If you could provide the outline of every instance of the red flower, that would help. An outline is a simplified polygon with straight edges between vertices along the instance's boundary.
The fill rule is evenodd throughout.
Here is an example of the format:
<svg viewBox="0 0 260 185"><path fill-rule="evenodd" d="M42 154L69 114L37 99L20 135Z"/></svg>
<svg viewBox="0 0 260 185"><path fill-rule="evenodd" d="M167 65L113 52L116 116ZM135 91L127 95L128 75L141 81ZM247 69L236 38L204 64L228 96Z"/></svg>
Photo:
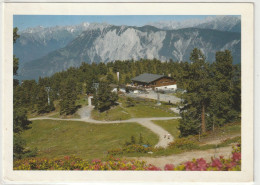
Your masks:
<svg viewBox="0 0 260 185"><path fill-rule="evenodd" d="M173 170L174 170L174 165L172 164L166 164L164 168L164 170L168 171Z"/></svg>
<svg viewBox="0 0 260 185"><path fill-rule="evenodd" d="M207 167L207 165L206 161L202 158L198 159L197 160L197 164L198 170L202 171L206 171Z"/></svg>
<svg viewBox="0 0 260 185"><path fill-rule="evenodd" d="M233 153L232 157L233 161L237 162L237 161L241 160L241 153L234 152L236 153Z"/></svg>
<svg viewBox="0 0 260 185"><path fill-rule="evenodd" d="M150 164L148 168L148 170L153 171L160 171L161 169L157 167Z"/></svg>
<svg viewBox="0 0 260 185"><path fill-rule="evenodd" d="M230 162L232 163L227 163L226 166L227 170L231 169L236 166L236 163L234 162Z"/></svg>
<svg viewBox="0 0 260 185"><path fill-rule="evenodd" d="M120 170L127 170L127 167L120 167Z"/></svg>
<svg viewBox="0 0 260 185"><path fill-rule="evenodd" d="M221 162L217 157L216 159L212 159L212 167L216 167L220 170L222 167L223 166Z"/></svg>
<svg viewBox="0 0 260 185"><path fill-rule="evenodd" d="M196 166L196 164L192 162L189 161L183 164L185 164L186 171L197 171L198 169Z"/></svg>
<svg viewBox="0 0 260 185"><path fill-rule="evenodd" d="M137 169L136 168L135 164L134 166L133 164L131 168L133 169L131 170L133 170Z"/></svg>

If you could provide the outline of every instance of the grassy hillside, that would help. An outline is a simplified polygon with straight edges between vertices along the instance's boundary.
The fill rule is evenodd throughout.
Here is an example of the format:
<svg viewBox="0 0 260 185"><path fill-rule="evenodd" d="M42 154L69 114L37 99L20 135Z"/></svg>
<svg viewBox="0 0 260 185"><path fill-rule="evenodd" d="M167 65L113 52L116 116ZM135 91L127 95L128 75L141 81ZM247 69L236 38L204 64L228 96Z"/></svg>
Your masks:
<svg viewBox="0 0 260 185"><path fill-rule="evenodd" d="M158 142L158 137L153 133L149 130L136 123L105 124L94 124L82 122L72 121L65 121L43 120L38 120L33 122L31 126L32 128L24 132L23 135L27 143L27 146L31 149L37 147L39 151L38 156L51 158L56 157L62 157L68 155L75 155L84 159L102 158L106 155L106 151L113 148L117 148L122 146L126 141L130 141L130 137L133 135L137 140L141 132L145 142L146 141L150 141L148 142L153 145Z"/></svg>
<svg viewBox="0 0 260 185"><path fill-rule="evenodd" d="M157 120L152 122L154 122L154 123L168 131L168 132L174 136L174 138L178 138L180 133L179 129L178 128L179 124L179 120Z"/></svg>
<svg viewBox="0 0 260 185"><path fill-rule="evenodd" d="M177 115L176 113L172 112L169 108L173 106L167 105L164 103L160 106L156 106L156 101L152 100L139 98L139 99L132 98L134 106L128 107L127 104L127 97L121 96L120 95L119 101L120 105L115 106L110 109L110 110L100 113L99 111L95 110L92 111L92 118L98 120L105 120L109 121L118 120L126 120L131 118L162 117L173 117Z"/></svg>

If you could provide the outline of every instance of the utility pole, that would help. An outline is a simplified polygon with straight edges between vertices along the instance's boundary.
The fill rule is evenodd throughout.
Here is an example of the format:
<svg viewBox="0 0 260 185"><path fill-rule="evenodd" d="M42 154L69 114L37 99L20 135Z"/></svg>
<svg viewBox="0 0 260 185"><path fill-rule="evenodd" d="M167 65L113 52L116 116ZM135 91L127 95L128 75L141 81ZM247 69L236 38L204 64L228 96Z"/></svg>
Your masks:
<svg viewBox="0 0 260 185"><path fill-rule="evenodd" d="M160 100L160 95L157 89L157 105L161 105Z"/></svg>

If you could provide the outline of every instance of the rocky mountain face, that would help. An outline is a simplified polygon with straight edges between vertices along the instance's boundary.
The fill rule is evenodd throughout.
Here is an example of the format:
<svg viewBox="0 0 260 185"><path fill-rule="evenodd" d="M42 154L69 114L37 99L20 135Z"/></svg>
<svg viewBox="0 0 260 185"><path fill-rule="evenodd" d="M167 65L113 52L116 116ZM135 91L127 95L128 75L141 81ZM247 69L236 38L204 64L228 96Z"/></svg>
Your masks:
<svg viewBox="0 0 260 185"><path fill-rule="evenodd" d="M18 79L38 79L39 76L48 76L60 71L65 70L72 66L77 67L83 62L105 62L117 60L122 60L146 58L151 59L156 58L165 61L171 59L175 61L189 61L189 56L192 50L196 47L202 50L208 61L213 62L215 58L215 52L221 50L227 49L232 51L234 62L236 64L241 62L241 19L237 16L218 16L214 17L209 17L203 20L197 19L183 21L179 22L173 21L155 22L143 27L125 26L116 26L103 23L84 23L77 25L68 26L42 27L29 28L23 31L19 31L20 37L14 45L14 53L19 59Z"/></svg>
<svg viewBox="0 0 260 185"><path fill-rule="evenodd" d="M40 76L48 76L73 66L77 67L83 62L91 63L92 62L105 62L117 60L121 60L147 58L150 59L156 58L165 61L171 59L174 61L189 61L189 56L192 50L196 47L202 50L205 55L207 60L211 62L215 61L215 55L216 51L228 49L232 52L234 63L240 63L241 47L241 34L232 32L214 30L210 29L188 28L176 30L167 30L161 29L151 26L136 27L130 26L118 26L108 25L86 30L64 47L60 49L53 51L46 55L38 59L25 63L21 69L20 74L22 79L36 79Z"/></svg>

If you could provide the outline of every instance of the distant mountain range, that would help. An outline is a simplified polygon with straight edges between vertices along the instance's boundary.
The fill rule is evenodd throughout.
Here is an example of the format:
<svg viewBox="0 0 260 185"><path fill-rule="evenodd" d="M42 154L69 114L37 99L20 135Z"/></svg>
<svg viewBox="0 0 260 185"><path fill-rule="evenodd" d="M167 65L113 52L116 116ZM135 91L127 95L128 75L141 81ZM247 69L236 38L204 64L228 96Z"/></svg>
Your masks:
<svg viewBox="0 0 260 185"><path fill-rule="evenodd" d="M47 28L40 27L32 28L19 32L21 36L14 46L14 53L20 60L19 79L38 79L39 76L49 76L59 71L65 70L72 66L78 67L82 62L105 62L117 60L121 60L147 58L151 59L156 58L165 61L171 59L175 61L189 61L190 52L196 47L202 50L208 61L213 62L215 58L215 51L228 49L232 51L234 63L241 63L241 32L240 20L235 16L233 21L229 17L218 17L199 23L195 21L190 23L186 22L179 24L171 29L169 25L174 25L172 22L167 24L157 23L141 27L127 26L117 26L106 24L90 23L84 23L74 26L59 26Z"/></svg>
<svg viewBox="0 0 260 185"><path fill-rule="evenodd" d="M91 24L86 22L79 25L66 26L62 26L48 27L47 28L40 26L32 28L27 29L19 32L20 37L14 46L14 53L19 59L21 65L32 60L42 57L50 52L60 48L64 47L71 41L81 34L83 31L100 28L100 27L107 26L107 24Z"/></svg>
<svg viewBox="0 0 260 185"><path fill-rule="evenodd" d="M212 29L221 31L240 32L241 32L241 19L237 16L218 16L214 17L209 17L205 19L201 20L202 19L192 19L181 21L163 21L150 23L149 25L162 29L170 30L175 29L189 28L192 27L197 28Z"/></svg>

